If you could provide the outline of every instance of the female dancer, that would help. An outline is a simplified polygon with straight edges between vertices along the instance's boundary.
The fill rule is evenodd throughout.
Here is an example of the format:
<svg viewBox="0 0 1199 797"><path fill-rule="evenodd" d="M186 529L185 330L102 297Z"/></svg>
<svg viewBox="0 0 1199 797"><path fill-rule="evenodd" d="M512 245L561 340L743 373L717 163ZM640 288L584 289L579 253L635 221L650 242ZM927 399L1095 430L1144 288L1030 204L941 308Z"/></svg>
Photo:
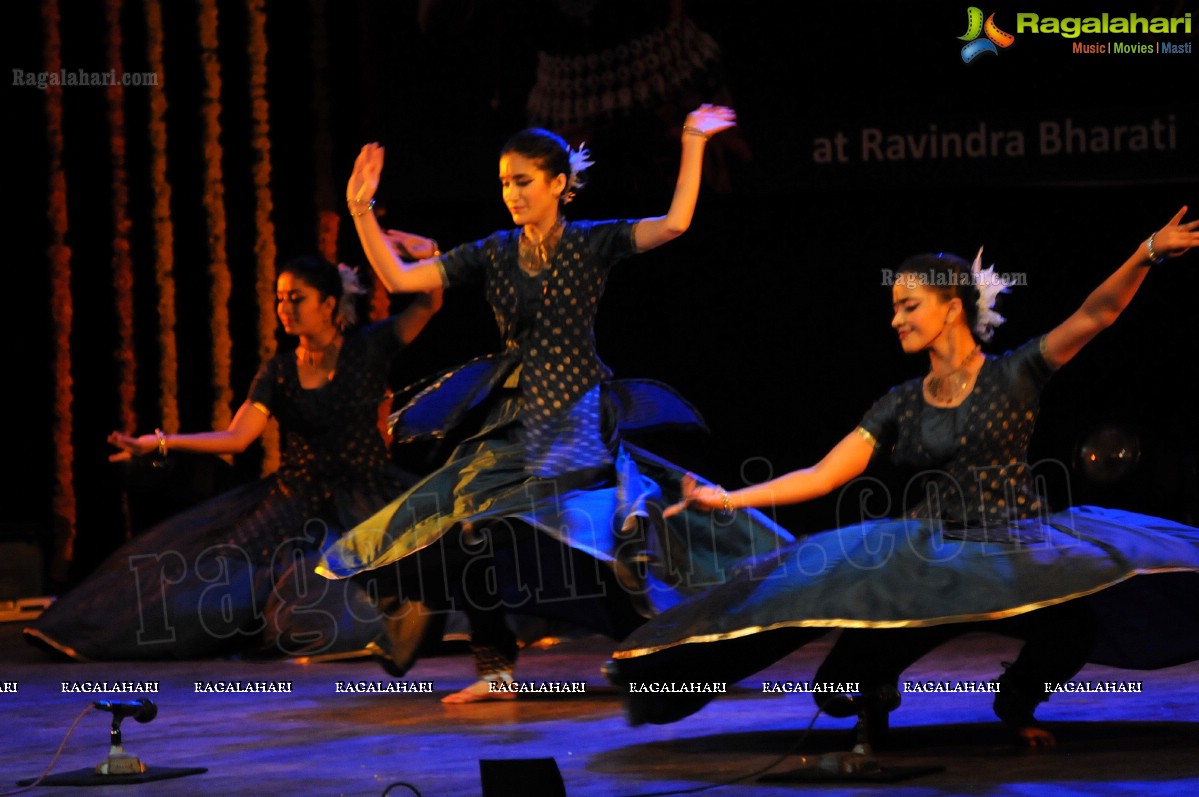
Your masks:
<svg viewBox="0 0 1199 797"><path fill-rule="evenodd" d="M1026 640L1019 656L1001 678L994 710L1026 744L1051 746L1054 738L1034 721L1034 708L1047 698L1046 684L1066 682L1088 661L1138 669L1168 666L1199 657L1194 596L1199 583L1199 530L1150 516L1083 506L1051 514L1036 490L1026 456L1045 382L1121 314L1154 265L1199 244L1199 221L1183 222L1185 206L1094 291L1074 313L1047 334L1001 356L984 355L980 346L1003 319L992 308L1002 287L991 272L952 256L919 255L903 263L892 286L893 326L905 353L928 355L929 374L894 387L818 464L735 492L687 481L682 507L737 508L807 501L828 494L861 475L876 453L921 473L905 496L902 519L867 522L807 537L780 558L749 562L724 584L659 616L624 641L606 670L617 684L695 676L735 683L831 628L845 628L816 677L817 684L857 683L859 697L818 695L818 704L835 716L863 714L879 723L898 703L897 676L932 647L964 631L994 631ZM630 694L627 703L631 721L670 722L700 708L703 700L646 700Z"/></svg>
<svg viewBox="0 0 1199 797"><path fill-rule="evenodd" d="M469 616L478 680L445 701L470 702L512 694L494 687L510 680L518 648L505 620L505 608L564 619L620 639L649 614L724 576L721 568L750 553L775 549L787 535L756 512L716 530L711 512L693 512L668 528L661 520L662 490L676 489L683 473L622 441L619 433L659 425L700 423L688 405L662 384L613 380L595 350L593 323L608 271L618 261L669 242L689 228L698 195L705 142L735 123L731 109L704 105L688 115L682 130L682 164L667 215L635 221L568 222L562 209L582 183L580 172L591 164L556 134L535 128L519 132L501 149L499 167L503 198L517 227L414 263L402 262L371 211L384 153L376 144L364 146L347 186L347 198L368 258L391 291L422 291L482 281L504 340L504 350L475 360L436 379L392 419L397 440L444 435L465 426L472 431L442 467L328 550L318 572L331 577L378 581L371 588L406 599L389 626L388 671L401 674L414 662L429 616L459 607ZM413 240L396 233L397 244Z"/></svg>
<svg viewBox="0 0 1199 797"><path fill-rule="evenodd" d="M192 434L110 434L109 441L121 450L110 457L112 461L182 452L235 455L262 435L272 415L280 422L282 459L278 472L211 499L166 520L129 541L23 631L29 641L81 660L190 658L248 650L288 654L346 652L364 648L381 632L381 623L364 594L332 588L323 580L299 584L312 567L292 567L293 560L313 553L381 507L413 480L390 463L378 423L378 406L386 398L388 369L394 355L416 337L440 306L440 292L419 295L400 315L355 331L355 301L363 292L352 269L304 256L282 265L277 276L277 313L285 332L299 339L295 351L282 352L262 364L245 401L226 430Z"/></svg>

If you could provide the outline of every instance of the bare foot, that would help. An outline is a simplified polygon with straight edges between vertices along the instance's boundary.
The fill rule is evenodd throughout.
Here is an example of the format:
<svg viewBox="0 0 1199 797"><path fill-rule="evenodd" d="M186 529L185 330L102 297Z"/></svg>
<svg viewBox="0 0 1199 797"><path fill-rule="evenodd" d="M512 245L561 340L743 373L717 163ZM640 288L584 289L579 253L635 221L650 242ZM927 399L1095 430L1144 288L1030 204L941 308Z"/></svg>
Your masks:
<svg viewBox="0 0 1199 797"><path fill-rule="evenodd" d="M511 675L505 678L488 679L484 678L457 692L442 698L441 702L445 704L463 704L490 701L515 699L518 693L511 691L505 688L511 683Z"/></svg>
<svg viewBox="0 0 1199 797"><path fill-rule="evenodd" d="M1036 726L1025 726L1015 729L1016 736L1019 743L1028 748L1046 750L1056 748L1056 740L1052 733L1044 728Z"/></svg>

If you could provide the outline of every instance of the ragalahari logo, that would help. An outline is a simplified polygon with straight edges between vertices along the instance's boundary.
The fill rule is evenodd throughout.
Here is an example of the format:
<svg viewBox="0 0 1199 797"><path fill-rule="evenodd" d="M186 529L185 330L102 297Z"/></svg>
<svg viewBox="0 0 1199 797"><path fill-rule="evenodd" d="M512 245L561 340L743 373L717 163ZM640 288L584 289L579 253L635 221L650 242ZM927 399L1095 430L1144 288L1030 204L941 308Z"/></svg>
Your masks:
<svg viewBox="0 0 1199 797"><path fill-rule="evenodd" d="M999 29L994 20L994 13L987 17L985 23L982 9L972 6L967 9L967 33L957 38L968 43L962 48L961 55L964 63L969 63L984 53L998 54L998 48L1007 48L1013 43L1015 37Z"/></svg>

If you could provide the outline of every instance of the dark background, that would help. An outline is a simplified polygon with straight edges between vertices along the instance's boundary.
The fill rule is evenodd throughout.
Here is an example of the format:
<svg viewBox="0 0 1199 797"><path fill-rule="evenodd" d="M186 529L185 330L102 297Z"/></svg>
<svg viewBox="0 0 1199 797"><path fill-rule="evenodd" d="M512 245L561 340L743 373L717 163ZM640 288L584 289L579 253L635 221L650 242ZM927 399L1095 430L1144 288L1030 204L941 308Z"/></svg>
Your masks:
<svg viewBox="0 0 1199 797"><path fill-rule="evenodd" d="M677 167L677 129L690 102L731 100L738 113L738 129L713 140L694 226L682 239L626 263L613 274L597 328L600 353L618 375L666 380L694 402L709 421L709 435L658 435L641 443L732 488L812 463L853 427L878 394L928 366L901 354L889 326L889 292L880 285L880 271L922 251L984 252L997 271L1027 274L999 308L1010 319L987 348L996 353L1049 330L1183 204L1199 202L1197 55L1079 55L1060 36L1020 34L1011 48L962 63L965 3L801 3L702 0L683 4L686 14L721 47L720 96L677 96L646 113L596 123L586 138L597 165L570 213L573 218L639 217L666 212ZM456 244L510 224L497 192L496 153L507 135L522 127L539 48L572 51L656 27L669 5L637 2L382 2L267 2L273 213L280 259L315 250L318 209L342 214L341 260L366 266L342 206L344 181L362 142L377 140L388 148L380 198L386 222ZM1101 503L1199 522L1199 432L1193 386L1199 346L1194 309L1199 262L1194 254L1156 269L1127 313L1050 383L1031 458L1063 462L1068 476L1053 481L1058 501ZM76 578L119 544L130 525L119 500L128 486L134 531L155 512L220 484L256 477L262 454L252 449L229 469L180 464L169 474L132 475L107 461L106 434L118 423L112 277L111 180L103 89L63 89L74 318L74 477L78 511ZM45 92L6 85L10 269L16 279L8 344L9 462L4 484L4 526L47 541L52 523L53 334L49 306ZM164 3L169 138L177 280L182 431L204 431L210 423L208 246L202 198L201 69L194 2ZM253 208L244 3L219 2L228 255L233 274L234 393L239 404L256 369ZM130 87L125 98L138 329L139 433L159 425L146 95ZM493 348L497 338L490 312L476 292L450 292L444 310L394 369L396 387ZM979 129L1025 133L1025 155L862 162L857 142L864 127L900 135ZM1174 138L1163 151L1039 153L1037 125L1067 120L1086 128L1169 123ZM1077 446L1093 429L1117 423L1137 436L1141 459L1126 479L1100 486L1073 468ZM997 2L982 9L1013 34L1015 13L1195 16L1195 2ZM62 1L63 61L67 69L105 70L103 3ZM37 2L6 6L9 68L42 70L42 25ZM778 509L777 519L796 533L837 523L838 500ZM140 3L127 3L122 20L126 71L143 71L145 25ZM840 132L848 136L850 163L816 164L813 142ZM589 10L594 25L583 35L563 9ZM1081 39L1153 41L1142 34ZM1194 35L1161 37L1193 46Z"/></svg>

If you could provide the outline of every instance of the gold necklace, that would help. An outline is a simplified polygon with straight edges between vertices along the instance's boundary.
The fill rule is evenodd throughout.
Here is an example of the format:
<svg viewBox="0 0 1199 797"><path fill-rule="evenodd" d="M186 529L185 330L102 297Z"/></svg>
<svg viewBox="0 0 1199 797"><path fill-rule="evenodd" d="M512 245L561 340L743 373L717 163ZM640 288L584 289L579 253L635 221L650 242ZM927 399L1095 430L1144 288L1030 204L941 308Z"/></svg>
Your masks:
<svg viewBox="0 0 1199 797"><path fill-rule="evenodd" d="M319 349L306 347L302 344L297 345L295 352L298 364L304 365L315 368L325 368L327 362L331 364L328 367L329 375L332 375L333 370L342 340L340 334L335 334L330 343Z"/></svg>
<svg viewBox="0 0 1199 797"><path fill-rule="evenodd" d="M519 242L519 264L521 269L531 276L535 276L543 272L547 269L552 254L555 250L563 230L564 224L562 219L558 218L555 223L546 234L542 235L538 232L535 226L531 224L525 226Z"/></svg>
<svg viewBox="0 0 1199 797"><path fill-rule="evenodd" d="M976 345L954 369L943 375L937 375L931 371L926 378L926 385L930 396L939 403L946 404L952 404L965 389L970 382L970 375L966 367L980 351L980 343ZM948 395L942 394L948 388Z"/></svg>

